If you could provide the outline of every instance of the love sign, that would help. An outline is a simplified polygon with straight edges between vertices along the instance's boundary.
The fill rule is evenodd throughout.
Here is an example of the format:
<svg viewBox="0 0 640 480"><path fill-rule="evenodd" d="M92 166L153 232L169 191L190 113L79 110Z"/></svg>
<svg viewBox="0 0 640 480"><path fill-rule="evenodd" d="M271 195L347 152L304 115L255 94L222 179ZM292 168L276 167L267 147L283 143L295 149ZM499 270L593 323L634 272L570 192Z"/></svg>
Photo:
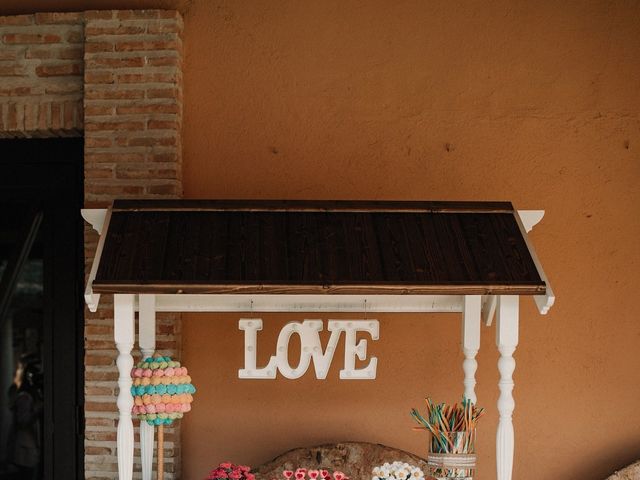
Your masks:
<svg viewBox="0 0 640 480"><path fill-rule="evenodd" d="M371 380L376 378L377 358L372 356L366 367L355 368L356 357L362 361L366 360L367 348L367 341L363 339L357 341L357 332L367 332L374 341L379 339L379 322L375 320L328 320L328 330L331 334L327 346L323 349L319 334L323 329L323 322L319 320L305 320L301 322L290 322L283 327L279 334L276 346L276 352L265 367L257 368L257 332L263 329L262 319L240 319L238 328L244 331L245 341L245 366L237 372L240 379L275 379L278 370L285 378L296 379L303 376L313 361L316 379L325 379L329 370L338 343L344 331L345 341L344 365L340 372L340 379L364 379ZM295 367L290 366L288 353L290 339L294 334L299 336L301 345L299 364Z"/></svg>

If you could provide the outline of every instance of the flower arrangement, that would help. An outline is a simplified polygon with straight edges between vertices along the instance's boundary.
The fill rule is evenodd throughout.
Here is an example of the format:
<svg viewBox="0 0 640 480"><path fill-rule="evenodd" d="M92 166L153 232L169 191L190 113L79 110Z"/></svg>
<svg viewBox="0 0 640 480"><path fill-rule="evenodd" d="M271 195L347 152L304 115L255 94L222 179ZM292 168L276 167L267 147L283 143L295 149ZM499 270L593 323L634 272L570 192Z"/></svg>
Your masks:
<svg viewBox="0 0 640 480"><path fill-rule="evenodd" d="M390 464L388 462L383 464L382 466L375 467L372 472L372 480L424 480L424 474L420 468L411 465L407 463L397 461Z"/></svg>
<svg viewBox="0 0 640 480"><path fill-rule="evenodd" d="M218 467L211 471L206 480L223 480L227 479L232 480L255 480L255 475L250 472L250 467L246 466L239 466L229 462L220 463Z"/></svg>
<svg viewBox="0 0 640 480"><path fill-rule="evenodd" d="M349 477L342 472L338 471L334 471L332 475L328 470L308 470L304 468L299 468L294 471L286 470L281 473L286 480L304 480L308 477L309 480L349 480Z"/></svg>

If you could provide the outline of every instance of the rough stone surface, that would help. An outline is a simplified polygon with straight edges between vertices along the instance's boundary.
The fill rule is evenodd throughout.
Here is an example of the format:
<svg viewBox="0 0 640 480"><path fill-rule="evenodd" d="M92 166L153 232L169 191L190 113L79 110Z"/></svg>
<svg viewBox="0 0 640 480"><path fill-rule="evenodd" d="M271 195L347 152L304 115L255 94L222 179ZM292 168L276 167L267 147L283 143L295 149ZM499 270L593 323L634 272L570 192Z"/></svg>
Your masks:
<svg viewBox="0 0 640 480"><path fill-rule="evenodd" d="M640 460L619 471L607 478L607 480L640 480Z"/></svg>
<svg viewBox="0 0 640 480"><path fill-rule="evenodd" d="M362 442L347 442L294 449L279 456L273 460L254 469L258 480L281 479L283 470L293 470L297 468L339 470L343 472L353 480L370 480L373 468L387 462L401 461L417 466L426 472L426 463L423 459L404 451L382 445Z"/></svg>

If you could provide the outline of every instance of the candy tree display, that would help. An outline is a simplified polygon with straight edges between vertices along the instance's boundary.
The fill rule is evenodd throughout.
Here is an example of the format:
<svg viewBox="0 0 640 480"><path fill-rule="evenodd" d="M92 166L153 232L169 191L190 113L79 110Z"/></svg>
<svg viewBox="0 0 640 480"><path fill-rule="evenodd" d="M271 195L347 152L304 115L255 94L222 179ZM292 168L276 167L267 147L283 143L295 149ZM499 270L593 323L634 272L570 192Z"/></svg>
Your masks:
<svg viewBox="0 0 640 480"><path fill-rule="evenodd" d="M132 411L133 415L141 421L145 421L150 425L158 427L158 447L157 465L158 479L163 480L163 427L182 417L187 412L191 410L191 405L196 389L192 383L186 367L166 356L158 356L142 359L131 372L133 383L131 390L134 400Z"/></svg>

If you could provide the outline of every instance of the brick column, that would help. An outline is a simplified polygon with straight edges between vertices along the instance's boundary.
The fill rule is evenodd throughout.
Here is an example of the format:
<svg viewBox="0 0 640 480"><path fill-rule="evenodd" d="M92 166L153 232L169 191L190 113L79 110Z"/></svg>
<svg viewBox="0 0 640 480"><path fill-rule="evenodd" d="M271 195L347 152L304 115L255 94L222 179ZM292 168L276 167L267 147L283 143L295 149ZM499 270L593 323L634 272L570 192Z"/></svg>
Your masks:
<svg viewBox="0 0 640 480"><path fill-rule="evenodd" d="M113 198L176 198L182 195L181 168L182 79L182 19L176 11L146 10L142 11L85 11L84 96L85 134L85 205L91 207L108 206ZM116 387L117 371L115 365L116 354L113 336L112 295L102 295L100 310L94 314L85 312L86 394L85 477L94 479L117 478L117 466L115 453ZM157 347L160 352L175 357L179 354L180 320L178 315L159 315L157 331ZM165 470L167 479L179 477L179 423L176 427L165 429ZM85 251L88 273L98 236L88 226L85 231ZM134 351L134 357L139 358L139 351ZM139 461L134 468L140 470Z"/></svg>

